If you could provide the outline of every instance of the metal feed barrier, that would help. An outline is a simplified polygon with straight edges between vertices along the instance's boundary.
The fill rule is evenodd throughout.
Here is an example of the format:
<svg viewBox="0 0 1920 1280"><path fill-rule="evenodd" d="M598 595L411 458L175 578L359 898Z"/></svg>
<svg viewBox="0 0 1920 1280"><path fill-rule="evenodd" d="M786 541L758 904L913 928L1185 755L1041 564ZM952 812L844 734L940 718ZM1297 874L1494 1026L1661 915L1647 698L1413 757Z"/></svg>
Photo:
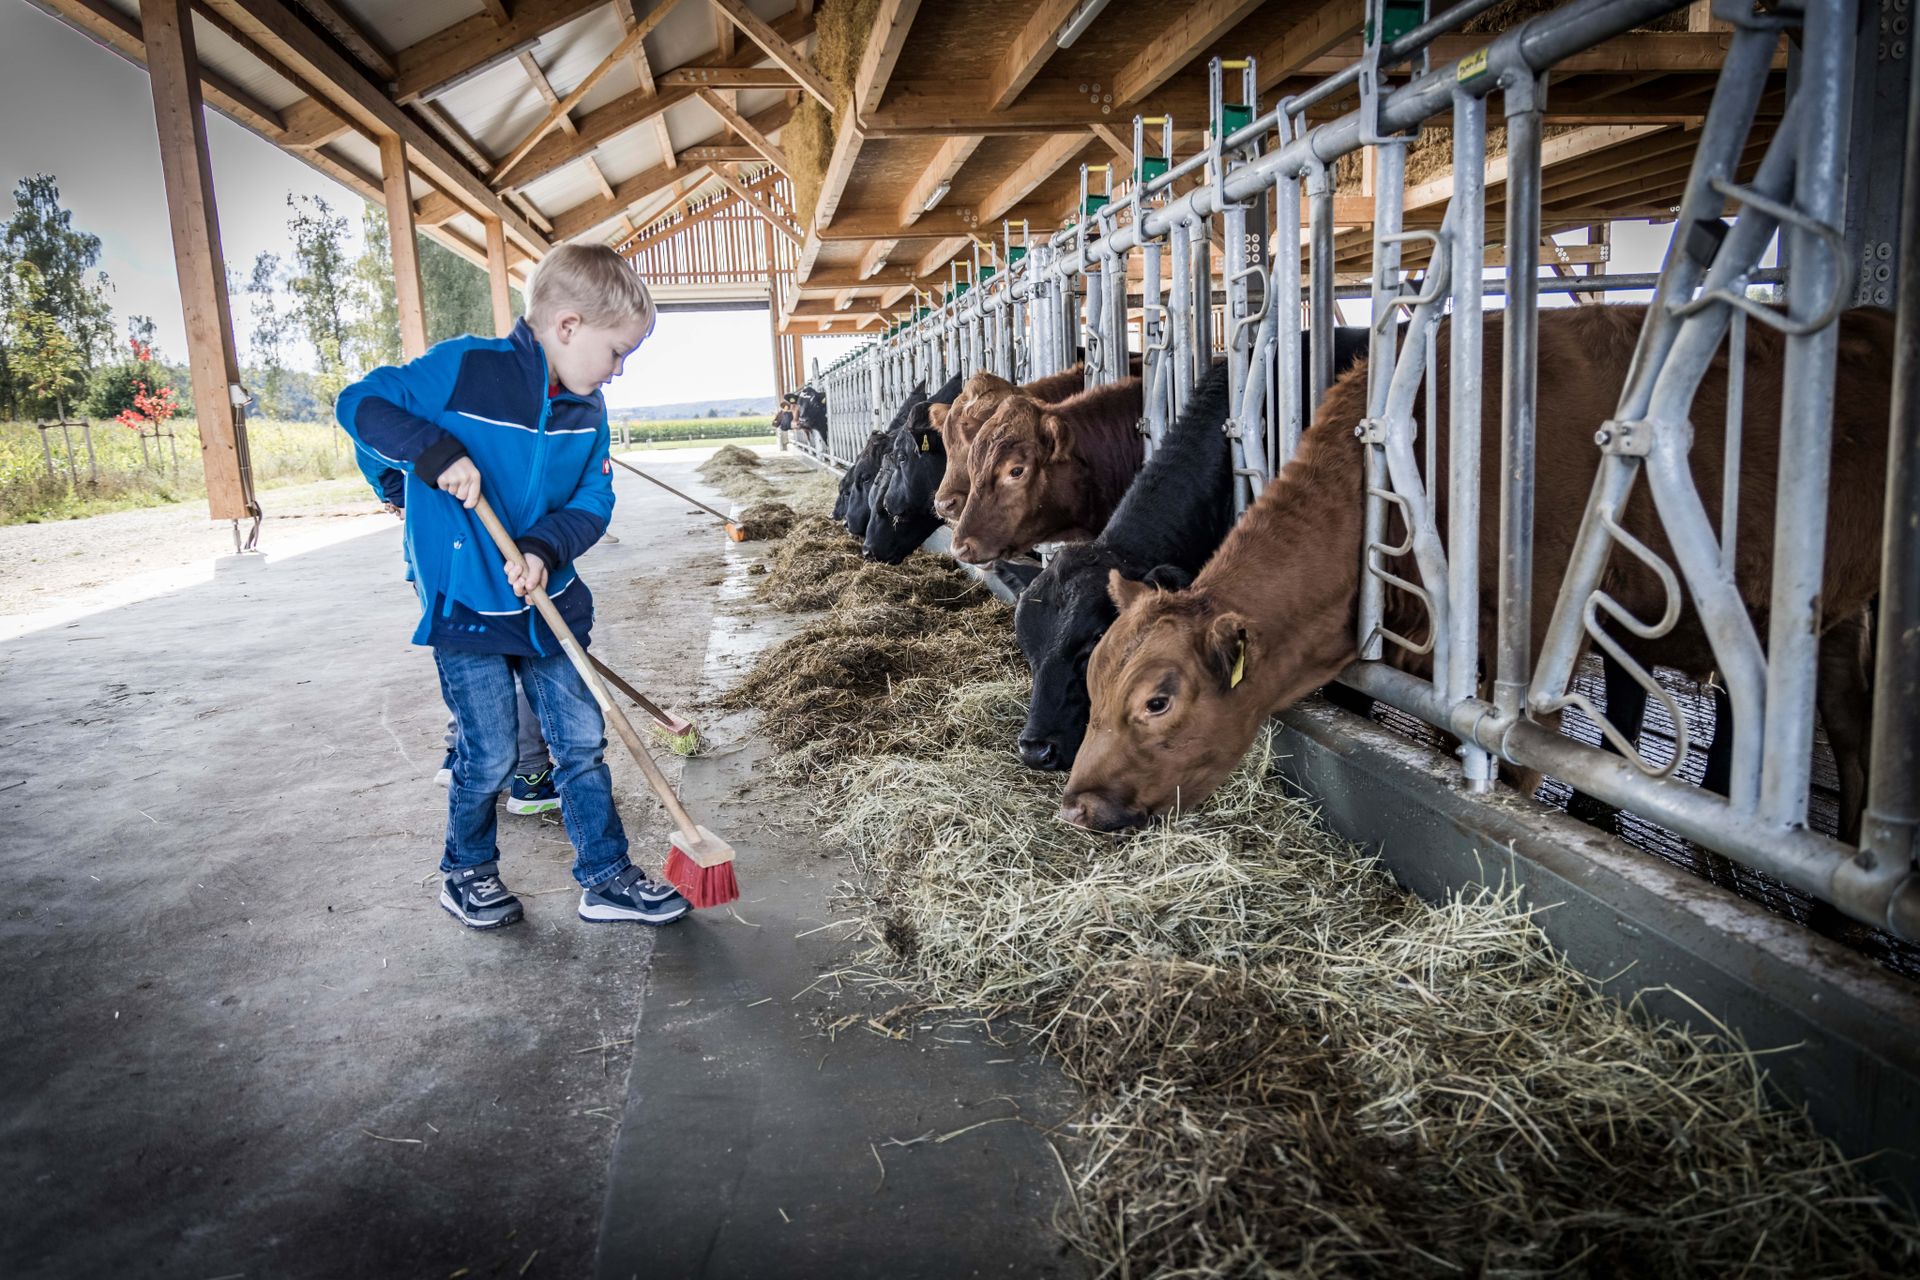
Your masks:
<svg viewBox="0 0 1920 1280"><path fill-rule="evenodd" d="M1285 298L1306 304L1314 397L1332 381L1334 307L1334 164L1358 151L1374 166L1372 279L1360 651L1344 681L1459 738L1467 788L1490 789L1497 757L1549 773L1905 939L1920 940L1920 535L1920 465L1912 437L1920 410L1920 252L1894 253L1920 244L1920 93L1912 89L1908 0L1714 2L1732 32L1662 269L1656 276L1541 279L1541 147L1548 72L1557 62L1681 7L1670 0L1578 0L1502 33L1454 64L1429 67L1426 47L1494 2L1469 0L1430 18L1425 3L1369 0L1366 48L1359 63L1262 112L1252 62L1214 62L1207 146L1175 163L1171 120L1134 120L1134 172L1119 184L1100 166L1082 170L1079 217L1044 240L1011 225L944 297L823 372L831 428L823 460L847 465L913 386L984 368L1019 382L1085 361L1090 385L1127 375L1130 319L1137 314L1150 452L1213 357L1228 361L1236 511L1256 500L1305 427L1289 375L1301 367L1301 331ZM1899 307L1867 816L1857 849L1807 826L1838 314L1859 302ZM1595 435L1595 482L1541 653L1530 652L1537 315L1542 292L1652 288L1653 300L1615 416ZM1621 629L1658 637L1688 604L1700 615L1735 714L1731 795L1722 799L1642 757L1571 685L1577 653L1589 642L1614 656L1685 731L1668 693L1611 639ZM1756 323L1785 335L1781 455L1768 635L1759 636L1732 583L1731 514L1738 504L1737 429L1746 333ZM1498 621L1488 700L1477 693L1483 291L1505 294ZM1687 468L1693 394L1723 344L1731 365L1727 472L1712 517ZM1438 230L1403 228L1404 161L1420 125L1435 118L1452 125L1453 192ZM1504 282L1483 279L1488 106L1498 94L1508 138ZM1425 607L1434 678L1421 680L1382 661L1390 647L1414 647L1384 626L1385 586L1407 591ZM1734 180L1782 33L1793 36L1787 107L1752 179ZM1668 590L1662 619L1631 617L1601 585L1614 555L1646 562ZM1417 439L1414 404L1437 396L1433 340L1441 323L1451 326L1450 450L1440 471L1432 434ZM1615 518L1644 478L1676 560L1669 566L1626 533ZM1590 716L1623 752L1613 755L1564 737L1534 719L1570 706ZM1309 128L1307 108L1357 91L1359 109ZM1444 537L1419 466L1449 485ZM1784 282L1784 311L1753 302L1749 285ZM1426 271L1402 271L1402 251L1418 243L1431 249ZM1418 581L1391 577L1386 558L1411 552ZM1211 220L1224 230L1223 272L1211 276ZM1409 532L1399 546L1384 543L1390 507ZM1758 268L1777 232L1782 271ZM1128 265L1140 256L1138 301L1129 298Z"/></svg>

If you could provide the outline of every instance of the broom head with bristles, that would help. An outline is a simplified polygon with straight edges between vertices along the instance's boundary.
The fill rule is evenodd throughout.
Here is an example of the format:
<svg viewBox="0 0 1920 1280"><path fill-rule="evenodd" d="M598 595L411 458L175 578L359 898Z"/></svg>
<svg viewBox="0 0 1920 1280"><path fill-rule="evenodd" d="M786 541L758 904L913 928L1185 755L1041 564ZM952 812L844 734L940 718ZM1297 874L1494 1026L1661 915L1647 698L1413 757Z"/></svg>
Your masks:
<svg viewBox="0 0 1920 1280"><path fill-rule="evenodd" d="M704 826L696 826L692 836L684 831L676 831L663 875L697 910L729 904L740 896L733 865L735 854L733 848Z"/></svg>

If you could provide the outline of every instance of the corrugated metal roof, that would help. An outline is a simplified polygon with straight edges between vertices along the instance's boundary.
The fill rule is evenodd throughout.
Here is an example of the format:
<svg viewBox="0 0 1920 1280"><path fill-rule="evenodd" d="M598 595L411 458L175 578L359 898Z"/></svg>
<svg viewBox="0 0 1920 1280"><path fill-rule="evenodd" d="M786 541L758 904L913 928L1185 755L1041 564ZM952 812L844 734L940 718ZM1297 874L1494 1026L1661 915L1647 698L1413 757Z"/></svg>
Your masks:
<svg viewBox="0 0 1920 1280"><path fill-rule="evenodd" d="M421 41L463 20L483 13L485 8L476 0L331 0L335 6L357 22L358 26L391 52L398 51Z"/></svg>

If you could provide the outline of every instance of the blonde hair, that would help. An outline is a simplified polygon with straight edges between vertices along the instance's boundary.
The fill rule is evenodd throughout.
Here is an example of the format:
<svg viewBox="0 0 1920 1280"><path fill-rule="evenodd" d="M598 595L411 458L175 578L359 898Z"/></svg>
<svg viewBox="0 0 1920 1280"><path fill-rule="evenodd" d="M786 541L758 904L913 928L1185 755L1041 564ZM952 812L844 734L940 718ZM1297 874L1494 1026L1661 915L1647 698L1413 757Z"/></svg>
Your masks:
<svg viewBox="0 0 1920 1280"><path fill-rule="evenodd" d="M656 307L644 282L630 264L610 247L599 245L563 244L553 249L538 265L525 298L528 322L537 325L561 311L577 311L586 323L604 328L638 320L650 334L656 319Z"/></svg>

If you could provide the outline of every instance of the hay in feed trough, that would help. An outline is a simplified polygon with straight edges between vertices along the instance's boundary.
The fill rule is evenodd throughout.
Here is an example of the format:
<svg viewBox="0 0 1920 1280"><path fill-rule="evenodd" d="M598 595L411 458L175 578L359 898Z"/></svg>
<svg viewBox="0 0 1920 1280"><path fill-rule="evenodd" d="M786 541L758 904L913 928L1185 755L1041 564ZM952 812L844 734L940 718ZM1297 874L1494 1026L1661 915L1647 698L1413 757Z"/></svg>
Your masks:
<svg viewBox="0 0 1920 1280"><path fill-rule="evenodd" d="M998 606L874 602L845 563L845 531L803 518L774 558L792 578L811 565L816 598L838 587L843 604L764 656L731 697L761 707L792 768L821 782L824 840L852 851L869 962L918 993L919 1006L1008 1012L1025 1023L1086 1093L1062 1230L1110 1275L1841 1275L1909 1273L1920 1259L1920 1235L1794 1114L1767 1109L1757 1063L1739 1049L1635 1016L1557 958L1515 895L1488 890L1430 907L1336 837L1273 776L1270 735L1208 804L1125 839L1095 835L1055 821L1061 779L1020 768L1010 746L1025 713L1026 677Z"/></svg>

